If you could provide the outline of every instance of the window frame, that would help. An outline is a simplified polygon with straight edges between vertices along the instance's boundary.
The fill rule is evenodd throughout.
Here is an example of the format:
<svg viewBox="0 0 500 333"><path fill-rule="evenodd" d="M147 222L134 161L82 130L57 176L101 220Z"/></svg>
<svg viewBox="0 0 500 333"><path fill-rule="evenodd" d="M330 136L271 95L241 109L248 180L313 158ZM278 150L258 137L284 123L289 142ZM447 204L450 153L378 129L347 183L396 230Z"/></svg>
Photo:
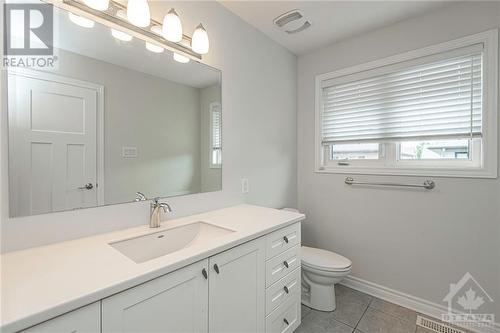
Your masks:
<svg viewBox="0 0 500 333"><path fill-rule="evenodd" d="M221 103L217 102L213 102L209 104L209 168L214 169L218 169L222 167L222 116ZM214 150L213 141L213 126L214 112L220 112L220 123L221 147L219 148L221 157L220 159L220 163L213 163L213 154Z"/></svg>
<svg viewBox="0 0 500 333"><path fill-rule="evenodd" d="M498 29L494 29L442 43L392 56L328 73L317 75L315 79L315 164L314 171L318 173L337 173L360 174L389 175L422 176L462 177L481 178L497 178L498 140ZM339 165L337 160L331 161L326 154L327 149L322 144L322 128L321 124L322 108L322 82L337 79L345 76L413 60L473 45L483 42L483 110L482 141L480 149L479 165L469 160L457 160L450 164L443 160L399 160L398 143L392 143L380 142L380 150L385 157L378 160L349 160L349 165ZM477 144L472 144L472 153L477 160Z"/></svg>

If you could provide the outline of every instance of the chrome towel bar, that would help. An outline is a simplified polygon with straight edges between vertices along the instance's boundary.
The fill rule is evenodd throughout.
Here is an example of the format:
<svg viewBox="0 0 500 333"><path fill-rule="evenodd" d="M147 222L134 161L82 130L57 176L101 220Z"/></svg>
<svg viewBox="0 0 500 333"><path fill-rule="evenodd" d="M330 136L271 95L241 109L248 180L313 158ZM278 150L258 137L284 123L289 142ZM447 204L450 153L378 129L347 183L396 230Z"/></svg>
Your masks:
<svg viewBox="0 0 500 333"><path fill-rule="evenodd" d="M428 190L430 190L434 189L436 185L434 181L430 180L426 180L421 184L412 184L396 183L374 182L363 182L357 181L353 178L351 177L347 177L344 182L348 185L359 185L380 186L403 187L420 188L424 188Z"/></svg>

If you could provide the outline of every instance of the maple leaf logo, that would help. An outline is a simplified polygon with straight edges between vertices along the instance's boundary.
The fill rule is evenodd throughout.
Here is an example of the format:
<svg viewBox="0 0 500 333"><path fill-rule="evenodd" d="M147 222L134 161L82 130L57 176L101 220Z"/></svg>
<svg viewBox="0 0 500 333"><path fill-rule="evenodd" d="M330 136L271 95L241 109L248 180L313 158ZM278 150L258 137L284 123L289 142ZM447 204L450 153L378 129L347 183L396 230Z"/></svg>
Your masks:
<svg viewBox="0 0 500 333"><path fill-rule="evenodd" d="M473 290L469 288L468 292L467 290L465 294L465 295L458 298L457 303L462 306L465 310L469 310L469 312L472 312L472 310L477 310L483 303L484 305L484 298L479 296L476 296L476 292Z"/></svg>

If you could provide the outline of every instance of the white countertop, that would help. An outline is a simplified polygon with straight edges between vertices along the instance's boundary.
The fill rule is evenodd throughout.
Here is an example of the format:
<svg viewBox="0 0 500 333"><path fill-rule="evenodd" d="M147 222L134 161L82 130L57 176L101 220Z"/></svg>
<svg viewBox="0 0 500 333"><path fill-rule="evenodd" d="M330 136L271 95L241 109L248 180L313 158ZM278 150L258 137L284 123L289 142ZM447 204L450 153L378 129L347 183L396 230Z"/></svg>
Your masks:
<svg viewBox="0 0 500 333"><path fill-rule="evenodd" d="M5 333L17 331L99 300L126 289L175 270L260 236L304 219L303 214L249 205L239 205L232 207L163 222L161 228L152 229L147 225L25 250L12 252L1 255L1 303L0 332ZM189 247L167 255L138 264L111 247L108 243L120 240L156 232L196 221L202 221L236 231L200 245Z"/></svg>

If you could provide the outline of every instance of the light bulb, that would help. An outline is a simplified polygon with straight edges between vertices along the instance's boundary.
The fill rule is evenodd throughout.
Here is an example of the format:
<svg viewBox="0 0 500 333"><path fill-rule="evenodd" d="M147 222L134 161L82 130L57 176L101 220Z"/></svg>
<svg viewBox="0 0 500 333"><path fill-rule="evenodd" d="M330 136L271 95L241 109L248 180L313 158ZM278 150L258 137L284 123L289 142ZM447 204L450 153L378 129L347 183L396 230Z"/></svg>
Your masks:
<svg viewBox="0 0 500 333"><path fill-rule="evenodd" d="M188 57L181 55L177 53L173 53L173 59L178 62L183 63L187 63L191 60Z"/></svg>
<svg viewBox="0 0 500 333"><path fill-rule="evenodd" d="M199 54L204 54L208 53L209 49L209 42L208 35L201 23L196 27L192 37L191 46L193 51Z"/></svg>
<svg viewBox="0 0 500 333"><path fill-rule="evenodd" d="M133 37L130 35L121 31L111 28L111 30L112 36L119 40L127 42L132 40Z"/></svg>
<svg viewBox="0 0 500 333"><path fill-rule="evenodd" d="M173 8L164 16L163 23L162 34L165 39L172 42L180 42L182 39L182 27L181 22L179 17Z"/></svg>
<svg viewBox="0 0 500 333"><path fill-rule="evenodd" d="M102 11L107 10L109 6L109 0L84 0L85 5L86 5L91 8Z"/></svg>
<svg viewBox="0 0 500 333"><path fill-rule="evenodd" d="M95 22L91 20L81 16L69 12L69 19L74 23L82 27L87 28L93 28L95 24Z"/></svg>
<svg viewBox="0 0 500 333"><path fill-rule="evenodd" d="M146 45L146 49L152 52L157 53L162 53L164 50L165 49L157 45L152 43L146 42L145 45Z"/></svg>
<svg viewBox="0 0 500 333"><path fill-rule="evenodd" d="M147 0L128 0L127 9L127 17L130 23L139 27L145 27L149 26L150 22L150 9Z"/></svg>

